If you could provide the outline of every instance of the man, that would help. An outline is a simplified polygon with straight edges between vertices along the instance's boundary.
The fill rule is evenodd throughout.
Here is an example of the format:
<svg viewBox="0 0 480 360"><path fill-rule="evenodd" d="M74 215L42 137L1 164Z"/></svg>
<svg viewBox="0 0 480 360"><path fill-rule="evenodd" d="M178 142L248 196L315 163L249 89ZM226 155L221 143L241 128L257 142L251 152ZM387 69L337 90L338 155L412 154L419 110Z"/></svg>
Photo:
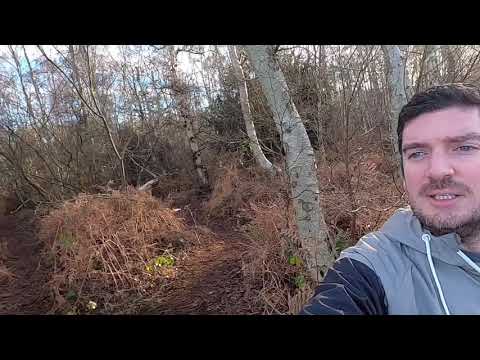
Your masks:
<svg viewBox="0 0 480 360"><path fill-rule="evenodd" d="M344 250L318 287L312 300L304 308L300 314L480 314L480 88L465 84L449 84L434 87L416 95L403 108L399 115L397 131L404 185L411 208L400 209L377 231L366 235L354 246Z"/></svg>

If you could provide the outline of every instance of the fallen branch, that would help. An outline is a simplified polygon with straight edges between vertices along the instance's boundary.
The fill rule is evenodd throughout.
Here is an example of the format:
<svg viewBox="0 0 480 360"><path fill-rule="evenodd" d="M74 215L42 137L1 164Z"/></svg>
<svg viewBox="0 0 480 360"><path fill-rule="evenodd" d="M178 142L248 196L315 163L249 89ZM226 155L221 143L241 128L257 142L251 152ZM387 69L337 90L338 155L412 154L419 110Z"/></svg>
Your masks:
<svg viewBox="0 0 480 360"><path fill-rule="evenodd" d="M142 185L138 187L137 188L138 191L147 191L151 190L152 186L158 183L159 179L157 178L155 178Z"/></svg>

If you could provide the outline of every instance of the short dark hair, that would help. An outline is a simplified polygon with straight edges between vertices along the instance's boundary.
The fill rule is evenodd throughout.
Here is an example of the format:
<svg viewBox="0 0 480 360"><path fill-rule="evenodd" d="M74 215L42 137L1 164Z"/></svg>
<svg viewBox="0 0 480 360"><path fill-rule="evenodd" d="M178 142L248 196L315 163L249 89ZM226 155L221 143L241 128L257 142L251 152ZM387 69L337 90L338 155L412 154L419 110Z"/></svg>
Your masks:
<svg viewBox="0 0 480 360"><path fill-rule="evenodd" d="M451 83L432 87L422 92L415 94L400 112L397 125L398 149L400 153L401 165L403 173L402 143L403 137L403 131L407 123L413 119L423 114L440 110L453 106L468 107L480 106L480 88L474 85L465 83Z"/></svg>

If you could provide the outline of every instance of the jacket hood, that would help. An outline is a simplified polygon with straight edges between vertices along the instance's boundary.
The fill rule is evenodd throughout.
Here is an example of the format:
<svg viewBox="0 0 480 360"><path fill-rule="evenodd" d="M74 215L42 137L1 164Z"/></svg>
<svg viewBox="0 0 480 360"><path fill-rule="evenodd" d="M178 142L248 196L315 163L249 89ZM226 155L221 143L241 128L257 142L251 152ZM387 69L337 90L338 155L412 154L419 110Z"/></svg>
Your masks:
<svg viewBox="0 0 480 360"><path fill-rule="evenodd" d="M376 273L385 291L386 299L390 313L442 313L446 314L457 313L478 313L480 298L479 290L480 286L480 264L475 262L459 249L461 244L459 234L451 233L440 236L435 236L425 229L410 208L403 208L396 211L384 225L377 231L366 235L354 246L344 250L341 255L361 262L368 266Z"/></svg>
<svg viewBox="0 0 480 360"><path fill-rule="evenodd" d="M391 240L395 241L422 253L427 254L427 249L425 243L421 237L425 235L430 235L431 253L432 257L454 266L460 266L471 273L471 267L467 265L463 259L457 253L460 249L460 237L455 233L451 233L440 236L433 236L430 231L424 228L418 219L413 213L410 207L398 209L383 226L379 231Z"/></svg>

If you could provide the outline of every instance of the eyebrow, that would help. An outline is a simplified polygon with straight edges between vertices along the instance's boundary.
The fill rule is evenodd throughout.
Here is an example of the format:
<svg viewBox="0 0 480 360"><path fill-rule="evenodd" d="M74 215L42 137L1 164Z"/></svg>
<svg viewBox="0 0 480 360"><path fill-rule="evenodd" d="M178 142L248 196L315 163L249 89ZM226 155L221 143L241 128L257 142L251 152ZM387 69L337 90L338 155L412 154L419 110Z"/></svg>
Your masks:
<svg viewBox="0 0 480 360"><path fill-rule="evenodd" d="M445 137L445 141L449 143L458 143L471 140L475 140L480 142L480 133L473 132L463 135L451 137ZM415 142L414 143L410 143L406 144L402 147L402 152L404 153L409 150L411 149L428 147L428 143Z"/></svg>
<svg viewBox="0 0 480 360"><path fill-rule="evenodd" d="M416 143L411 143L407 144L402 147L402 152L405 153L409 150L414 149L427 147L427 145L426 143L422 143L414 142Z"/></svg>
<svg viewBox="0 0 480 360"><path fill-rule="evenodd" d="M447 142L449 142L453 143L466 141L471 140L475 140L480 141L480 133L472 132L464 135L452 137L446 137Z"/></svg>

